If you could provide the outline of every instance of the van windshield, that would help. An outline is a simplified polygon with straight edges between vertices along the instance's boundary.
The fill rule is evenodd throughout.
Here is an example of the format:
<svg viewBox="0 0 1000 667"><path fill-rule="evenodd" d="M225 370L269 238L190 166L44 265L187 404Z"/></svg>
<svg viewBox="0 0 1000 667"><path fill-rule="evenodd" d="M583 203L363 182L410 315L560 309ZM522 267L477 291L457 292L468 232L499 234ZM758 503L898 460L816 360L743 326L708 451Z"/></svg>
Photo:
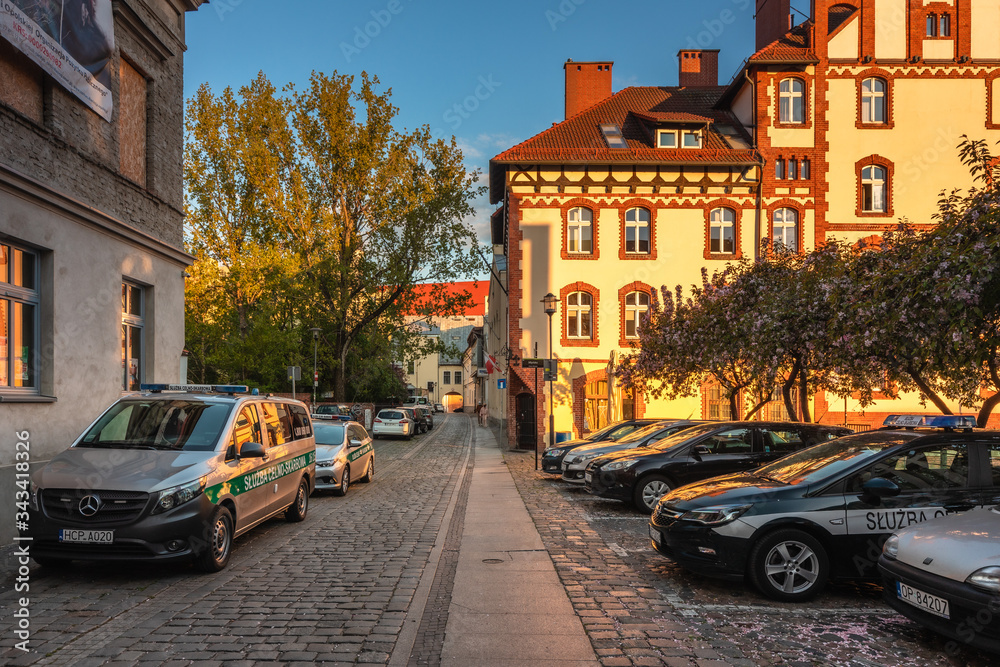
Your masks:
<svg viewBox="0 0 1000 667"><path fill-rule="evenodd" d="M121 400L111 407L85 434L77 446L95 448L154 449L193 451L213 451L218 447L221 433L226 424L232 406L228 404L204 402L186 399L172 400L139 400Z"/></svg>

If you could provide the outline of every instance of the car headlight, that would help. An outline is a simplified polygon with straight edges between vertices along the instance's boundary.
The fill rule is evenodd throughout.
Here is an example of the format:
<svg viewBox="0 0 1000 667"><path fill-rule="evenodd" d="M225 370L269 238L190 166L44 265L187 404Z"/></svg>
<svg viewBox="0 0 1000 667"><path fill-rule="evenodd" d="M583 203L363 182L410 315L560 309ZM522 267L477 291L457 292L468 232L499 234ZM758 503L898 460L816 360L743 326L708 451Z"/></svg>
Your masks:
<svg viewBox="0 0 1000 667"><path fill-rule="evenodd" d="M579 455L571 457L566 459L569 464L577 464L584 463L591 460L597 456L594 454L589 455Z"/></svg>
<svg viewBox="0 0 1000 667"><path fill-rule="evenodd" d="M543 451L543 456L550 457L558 457L564 455L567 450L555 448L548 448Z"/></svg>
<svg viewBox="0 0 1000 667"><path fill-rule="evenodd" d="M885 557L889 559L896 560L898 555L899 539L897 534L892 534L883 545L882 552Z"/></svg>
<svg viewBox="0 0 1000 667"><path fill-rule="evenodd" d="M203 477L193 482L174 487L161 491L151 514L156 514L171 510L195 498L203 493L206 487L207 477Z"/></svg>
<svg viewBox="0 0 1000 667"><path fill-rule="evenodd" d="M1000 593L1000 566L989 566L976 571L966 579L966 583L986 591L993 593Z"/></svg>
<svg viewBox="0 0 1000 667"><path fill-rule="evenodd" d="M622 470L630 468L637 464L637 460L616 460L618 461L613 461L604 466L604 470Z"/></svg>
<svg viewBox="0 0 1000 667"><path fill-rule="evenodd" d="M750 509L754 505L750 504L744 504L742 505L733 505L713 506L685 512L680 518L681 520L704 524L705 525L721 525L733 521Z"/></svg>
<svg viewBox="0 0 1000 667"><path fill-rule="evenodd" d="M316 465L319 467L332 467L334 464L334 459L330 458L330 459L317 460Z"/></svg>
<svg viewBox="0 0 1000 667"><path fill-rule="evenodd" d="M36 511L40 511L40 506L39 497L41 493L40 487L31 480L29 488L29 502L32 510Z"/></svg>

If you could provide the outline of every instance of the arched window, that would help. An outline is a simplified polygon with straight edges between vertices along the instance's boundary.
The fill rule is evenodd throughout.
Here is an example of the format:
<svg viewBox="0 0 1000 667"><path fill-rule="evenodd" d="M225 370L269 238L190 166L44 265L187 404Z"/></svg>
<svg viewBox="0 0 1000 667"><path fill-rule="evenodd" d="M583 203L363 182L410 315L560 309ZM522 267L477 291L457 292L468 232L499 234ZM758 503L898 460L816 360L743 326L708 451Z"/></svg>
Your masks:
<svg viewBox="0 0 1000 667"><path fill-rule="evenodd" d="M862 212L870 212L885 213L887 209L887 188L886 171L883 167L872 165L863 168L861 172Z"/></svg>
<svg viewBox="0 0 1000 667"><path fill-rule="evenodd" d="M728 208L716 208L710 212L710 245L709 249L711 253L726 253L731 254L735 252L735 212Z"/></svg>
<svg viewBox="0 0 1000 667"><path fill-rule="evenodd" d="M632 208L625 213L625 253L650 254L650 211L644 208Z"/></svg>
<svg viewBox="0 0 1000 667"><path fill-rule="evenodd" d="M863 81L861 87L861 118L863 123L886 123L887 119L886 112L886 82L879 78L868 78Z"/></svg>
<svg viewBox="0 0 1000 667"><path fill-rule="evenodd" d="M650 301L650 295L644 292L636 291L626 295L624 304L625 312L625 337L632 339L638 338L638 332L643 318L649 309Z"/></svg>
<svg viewBox="0 0 1000 667"><path fill-rule="evenodd" d="M779 87L779 119L781 123L804 123L804 84L802 80L795 78L781 80Z"/></svg>
<svg viewBox="0 0 1000 667"><path fill-rule="evenodd" d="M584 338L588 339L592 337L592 296L585 292L573 292L568 295L566 306L566 334L568 338Z"/></svg>
<svg viewBox="0 0 1000 667"><path fill-rule="evenodd" d="M780 208L775 211L773 215L772 241L775 248L781 248L793 251L797 251L797 213L794 209L788 208Z"/></svg>
<svg viewBox="0 0 1000 667"><path fill-rule="evenodd" d="M581 207L569 209L567 217L567 240L568 252L588 254L593 252L593 214L591 210Z"/></svg>

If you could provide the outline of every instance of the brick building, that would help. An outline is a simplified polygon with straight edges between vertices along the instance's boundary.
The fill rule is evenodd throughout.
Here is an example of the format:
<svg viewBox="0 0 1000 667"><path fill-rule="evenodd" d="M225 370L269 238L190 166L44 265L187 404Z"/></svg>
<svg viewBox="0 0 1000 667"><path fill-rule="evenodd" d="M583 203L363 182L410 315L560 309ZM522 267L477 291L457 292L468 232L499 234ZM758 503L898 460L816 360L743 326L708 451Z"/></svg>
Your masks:
<svg viewBox="0 0 1000 667"><path fill-rule="evenodd" d="M14 431L29 433L32 468L66 448L93 419L114 400L143 381L182 381L184 334L184 273L192 258L183 251L183 57L186 13L199 9L201 0L101 0L94 4L113 20L113 49L104 69L110 94L107 121L5 38L0 37L0 284L0 475L0 495L13 499L15 476ZM0 509L0 540L8 541L13 533L13 503ZM31 3L13 3L29 9Z"/></svg>
<svg viewBox="0 0 1000 667"><path fill-rule="evenodd" d="M523 358L536 346L548 357L548 319L539 302L547 292L560 297L552 325L560 378L554 385L555 430L578 435L625 416L728 418L728 407L716 388L705 386L697 398L667 402L622 391L607 373L609 360L629 349L653 289L698 283L702 266L713 272L732 260L755 255L765 238L804 251L832 237L854 242L876 235L901 218L929 225L941 188L971 183L955 149L962 134L996 143L1000 133L1000 0L928 2L921 0L813 0L810 19L795 26L788 0L757 0L756 48L727 85L718 85L718 51L680 50L678 86L633 87L612 92L612 62L565 62L567 119L491 159L491 202L502 205L493 216L493 244L508 270L490 307L503 308L504 346ZM548 399L532 371L512 364L506 401L493 409L520 425L510 429L509 442L530 446L546 433ZM923 410L914 397L879 401L861 416L859 405L835 406L816 396L813 414L830 421L871 422L890 411ZM784 411L777 400L760 413L762 418L781 418Z"/></svg>

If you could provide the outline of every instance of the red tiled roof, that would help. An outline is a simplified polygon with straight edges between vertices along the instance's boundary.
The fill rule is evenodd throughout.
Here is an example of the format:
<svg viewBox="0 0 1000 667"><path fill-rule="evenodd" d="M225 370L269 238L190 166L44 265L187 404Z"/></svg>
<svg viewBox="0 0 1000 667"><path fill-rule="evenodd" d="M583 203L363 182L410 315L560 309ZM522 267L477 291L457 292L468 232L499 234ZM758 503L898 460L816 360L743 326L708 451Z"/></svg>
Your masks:
<svg viewBox="0 0 1000 667"><path fill-rule="evenodd" d="M437 289L443 289L452 295L458 295L464 292L471 295L474 305L457 314L458 316L473 317L486 315L485 301L489 290L489 285L487 281L461 281L449 283L428 283L415 285L413 291L415 303Z"/></svg>
<svg viewBox="0 0 1000 667"><path fill-rule="evenodd" d="M649 123L670 122L696 123L703 126L710 122L740 128L740 123L727 111L712 108L726 88L722 87L629 87L576 115L507 150L493 158L492 163L545 162L653 163L703 164L708 163L741 164L755 161L752 150L732 149L719 133L710 128L705 134L702 149L664 149L654 147L655 133ZM623 149L610 149L599 127L604 123L614 123L620 127L628 147Z"/></svg>
<svg viewBox="0 0 1000 667"><path fill-rule="evenodd" d="M809 45L809 34L812 27L810 23L803 23L794 27L782 37L756 52L747 61L752 62L782 62L818 61L816 55Z"/></svg>

